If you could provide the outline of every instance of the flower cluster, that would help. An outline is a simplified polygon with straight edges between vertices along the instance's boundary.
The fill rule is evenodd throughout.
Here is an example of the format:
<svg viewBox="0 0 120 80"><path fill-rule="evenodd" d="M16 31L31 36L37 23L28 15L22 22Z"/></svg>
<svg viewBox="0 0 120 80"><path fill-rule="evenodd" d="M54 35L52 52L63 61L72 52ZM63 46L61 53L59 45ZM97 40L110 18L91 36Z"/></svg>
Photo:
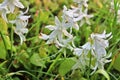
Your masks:
<svg viewBox="0 0 120 80"><path fill-rule="evenodd" d="M89 19L93 17L93 15L89 15L88 12L88 3L87 5L88 0L74 0L74 3L75 1L78 5L78 7L72 7L72 9L67 9L66 5L65 7L64 5L63 16L63 17L67 19L66 20L70 22L71 20L73 23L80 22L80 26L81 26L85 23L88 23L86 24L90 25L90 23ZM78 30L79 28L77 24L74 25L76 26L73 25L75 28L76 29Z"/></svg>
<svg viewBox="0 0 120 80"><path fill-rule="evenodd" d="M82 64L85 66L87 65L88 67L88 61L89 61L90 57L88 56L90 52L92 57L91 58L92 63L93 62L95 62L95 64L92 64L91 68L94 70L93 73L98 69L96 68L100 69L104 69L105 62L106 63L112 61L107 59L111 57L111 53L108 55L107 56L106 49L109 45L109 44L108 40L112 38L112 37L111 33L107 34L106 34L105 30L102 34L92 33L90 37L90 40L85 44L79 48L74 48L74 54L80 57L80 58L84 56L80 56L82 55L86 55L84 57L84 59L88 60L87 62L86 60L87 63Z"/></svg>
<svg viewBox="0 0 120 80"><path fill-rule="evenodd" d="M72 50L73 50L73 54L79 57L76 64L73 67L73 69L81 68L82 69L89 65L90 59L93 62L94 62L94 64L92 63L90 66L91 69L93 69L93 72L91 74L95 72L98 69L104 69L105 62L106 64L112 60L107 59L112 55L107 55L106 49L109 45L109 44L108 40L113 37L112 36L111 33L108 34L107 35L105 30L102 34L92 33L88 42L79 48L75 47L74 43L74 36L72 34L72 28L75 28L77 30L86 23L86 24L90 25L91 24L89 19L93 17L93 15L88 14L88 3L87 5L88 0L74 0L74 2L79 6L75 7L73 5L71 9L68 9L65 5L63 9L62 21L60 21L56 16L55 19L55 26L51 25L44 27L52 31L49 35L48 35L41 33L40 34L40 38L46 40L47 40L47 44L55 43L55 44L58 48L60 47L64 47L69 48ZM73 45L70 46L70 45L67 43L72 42ZM91 55L92 57L88 56ZM67 46L69 45L69 47Z"/></svg>
<svg viewBox="0 0 120 80"><path fill-rule="evenodd" d="M24 12L20 11L18 16L17 16L15 20L9 21L7 18L7 14L12 13L13 14L15 10L16 7L23 9L24 7L22 3L18 0L4 0L0 5L0 12L2 17L7 23L11 23L16 25L15 30L14 30L17 35L19 35L19 36L21 40L21 45L24 40L25 42L25 38L24 33L27 33L28 31L28 29L26 27L28 23L28 18L30 18L30 16L28 16L24 15L28 12L28 8L27 11Z"/></svg>
<svg viewBox="0 0 120 80"><path fill-rule="evenodd" d="M50 35L48 35L41 33L40 39L41 38L45 40L49 40L47 42L47 44L55 43L57 47L58 46L59 47L60 46L61 47L65 47L66 46L68 42L70 42L71 39L72 41L73 36L69 33L68 32L66 29L68 29L64 26L70 26L68 24L70 23L65 23L65 21L60 22L58 18L56 16L55 19L55 26L49 25L45 27L49 29L49 30L53 30L52 31ZM66 37L67 37L67 39L63 38Z"/></svg>
<svg viewBox="0 0 120 80"><path fill-rule="evenodd" d="M80 26L82 26L85 22L90 25L89 17L90 18L94 16L92 15L88 15L87 13L88 11L87 6L88 8L87 2L86 0L84 1L85 0L80 1L82 0L75 1L77 0L73 1L78 4L78 7L72 7L72 9L67 9L67 8L65 5L63 11L62 19L61 23L60 21L56 16L55 19L55 26L49 25L45 27L52 31L50 35L45 35L47 34L39 33L42 35L39 37L45 40L47 40L47 44L55 43L58 47L63 47L64 45L64 47L70 42L73 40L72 31L68 32L68 29L72 30L73 26L76 30L79 30L79 26L77 22L80 22ZM85 9L83 12L83 6L85 7ZM81 6L81 4L85 4L83 5Z"/></svg>

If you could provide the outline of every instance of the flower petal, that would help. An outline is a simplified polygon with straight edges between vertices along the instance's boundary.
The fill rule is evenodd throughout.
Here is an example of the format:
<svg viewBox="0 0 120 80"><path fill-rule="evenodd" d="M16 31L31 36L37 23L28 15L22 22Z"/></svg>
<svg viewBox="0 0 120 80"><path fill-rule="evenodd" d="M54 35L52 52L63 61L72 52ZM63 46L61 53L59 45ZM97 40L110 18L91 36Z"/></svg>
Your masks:
<svg viewBox="0 0 120 80"><path fill-rule="evenodd" d="M20 2L18 1L20 0L14 0L13 3L14 5L20 8L24 8L23 4Z"/></svg>
<svg viewBox="0 0 120 80"><path fill-rule="evenodd" d="M55 30L57 28L55 26L49 25L44 28L46 28L50 30Z"/></svg>
<svg viewBox="0 0 120 80"><path fill-rule="evenodd" d="M79 56L83 53L83 49L77 48L75 48L73 54Z"/></svg>
<svg viewBox="0 0 120 80"><path fill-rule="evenodd" d="M40 34L39 38L44 39L42 40L46 40L50 37L48 35L41 33Z"/></svg>

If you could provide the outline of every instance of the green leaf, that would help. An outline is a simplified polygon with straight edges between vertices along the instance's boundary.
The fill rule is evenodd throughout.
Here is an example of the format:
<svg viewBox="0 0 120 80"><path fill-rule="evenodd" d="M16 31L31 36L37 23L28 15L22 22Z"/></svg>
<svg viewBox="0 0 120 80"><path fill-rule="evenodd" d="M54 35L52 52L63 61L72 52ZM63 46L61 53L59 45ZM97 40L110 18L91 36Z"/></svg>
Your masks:
<svg viewBox="0 0 120 80"><path fill-rule="evenodd" d="M40 58L39 54L35 53L34 53L30 59L30 61L33 65L37 66L46 67L45 65L45 61L44 61Z"/></svg>
<svg viewBox="0 0 120 80"><path fill-rule="evenodd" d="M105 70L101 69L98 70L98 72L97 70L95 74L99 74L97 73L101 74L106 77L107 80L110 80L110 78L108 74Z"/></svg>
<svg viewBox="0 0 120 80"><path fill-rule="evenodd" d="M4 2L2 1L4 0L0 0L0 3Z"/></svg>
<svg viewBox="0 0 120 80"><path fill-rule="evenodd" d="M0 59L4 59L5 61L6 57L6 51L4 43L2 39L0 37Z"/></svg>
<svg viewBox="0 0 120 80"><path fill-rule="evenodd" d="M69 80L81 80L82 77L81 72L81 71L76 69L76 70L73 71L71 77L71 79Z"/></svg>
<svg viewBox="0 0 120 80"><path fill-rule="evenodd" d="M81 80L87 80L87 79L83 77L81 78L79 79Z"/></svg>
<svg viewBox="0 0 120 80"><path fill-rule="evenodd" d="M2 75L6 73L7 72L6 67L7 61L3 61L5 62L1 62L0 65L0 74L2 74ZM1 79L0 78L0 80L1 80Z"/></svg>
<svg viewBox="0 0 120 80"><path fill-rule="evenodd" d="M2 75L0 75L0 80L6 80L2 78Z"/></svg>
<svg viewBox="0 0 120 80"><path fill-rule="evenodd" d="M29 0L29 2L26 0L21 0L22 4L26 7L29 6L30 3L34 3L34 0Z"/></svg>
<svg viewBox="0 0 120 80"><path fill-rule="evenodd" d="M58 4L54 2L55 3L51 3L49 7L50 7L51 11L53 12L57 10L59 6Z"/></svg>
<svg viewBox="0 0 120 80"><path fill-rule="evenodd" d="M41 22L45 23L48 22L49 18L49 13L46 11L41 10L40 13L40 18Z"/></svg>
<svg viewBox="0 0 120 80"><path fill-rule="evenodd" d="M8 61L3 61L5 62L0 63L0 68L2 68L7 62Z"/></svg>
<svg viewBox="0 0 120 80"><path fill-rule="evenodd" d="M5 50L10 50L11 48L11 44L10 40L8 36L4 35L1 33L0 42L0 59L6 59L7 53L6 55L7 51ZM13 45L12 49L13 47L13 51L15 51L15 47Z"/></svg>
<svg viewBox="0 0 120 80"><path fill-rule="evenodd" d="M39 55L42 59L43 58L47 57L45 45L44 47L42 43L41 46L39 49Z"/></svg>
<svg viewBox="0 0 120 80"><path fill-rule="evenodd" d="M20 80L18 77L14 77L13 80Z"/></svg>
<svg viewBox="0 0 120 80"><path fill-rule="evenodd" d="M30 69L31 67L31 63L29 63L29 57L30 57L26 51L24 50L22 50L18 55L20 56L17 56L17 60L14 60L13 66L16 68L19 68L20 66L20 64L15 62L18 60L26 69Z"/></svg>
<svg viewBox="0 0 120 80"><path fill-rule="evenodd" d="M62 77L63 76L70 71L72 67L75 63L75 61L71 60L73 59L68 58L64 60L61 64L59 68L59 73Z"/></svg>
<svg viewBox="0 0 120 80"><path fill-rule="evenodd" d="M114 58L115 58L115 60L113 66L113 67L120 72L120 54L118 54L120 53L116 54Z"/></svg>
<svg viewBox="0 0 120 80"><path fill-rule="evenodd" d="M4 37L6 48L10 50L11 49L11 45L10 38L8 36L4 35L3 37ZM14 52L15 51L15 47L13 47Z"/></svg>
<svg viewBox="0 0 120 80"><path fill-rule="evenodd" d="M8 27L5 21L0 17L0 32L3 34L7 34L8 32L7 33Z"/></svg>
<svg viewBox="0 0 120 80"><path fill-rule="evenodd" d="M30 3L34 3L36 1L34 0L29 0Z"/></svg>
<svg viewBox="0 0 120 80"><path fill-rule="evenodd" d="M39 56L42 58L46 58L45 61L49 61L50 59L47 54L47 51L46 46L43 45L46 43L42 43L40 48L39 49Z"/></svg>
<svg viewBox="0 0 120 80"><path fill-rule="evenodd" d="M8 32L7 29L8 31L8 27L5 21L0 17L0 34L1 32L0 41L0 59L6 59L7 53L6 55L6 50L11 48L10 40L8 36L6 36Z"/></svg>

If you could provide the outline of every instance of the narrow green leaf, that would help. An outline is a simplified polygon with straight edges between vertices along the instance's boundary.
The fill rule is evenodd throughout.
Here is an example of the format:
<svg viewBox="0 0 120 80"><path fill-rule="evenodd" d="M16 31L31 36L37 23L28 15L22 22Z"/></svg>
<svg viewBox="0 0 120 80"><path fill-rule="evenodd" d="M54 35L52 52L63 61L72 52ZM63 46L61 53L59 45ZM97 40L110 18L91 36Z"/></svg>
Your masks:
<svg viewBox="0 0 120 80"><path fill-rule="evenodd" d="M0 68L2 68L7 62L8 61L3 61L5 62L0 63Z"/></svg>
<svg viewBox="0 0 120 80"><path fill-rule="evenodd" d="M8 32L7 33L8 28L7 24L0 16L0 32L3 34L7 34Z"/></svg>
<svg viewBox="0 0 120 80"><path fill-rule="evenodd" d="M6 59L6 51L4 43L2 39L0 39L0 59Z"/></svg>
<svg viewBox="0 0 120 80"><path fill-rule="evenodd" d="M3 37L4 37L6 47L9 51L11 48L11 44L9 36L4 35ZM15 47L13 45L13 51L16 51Z"/></svg>
<svg viewBox="0 0 120 80"><path fill-rule="evenodd" d="M116 70L120 72L120 54L118 54L120 53L116 54L114 58L115 58L115 60L113 66Z"/></svg>
<svg viewBox="0 0 120 80"><path fill-rule="evenodd" d="M110 80L110 78L108 74L105 70L101 69L98 70L98 72L97 70L95 74L99 74L98 73L103 75L107 80Z"/></svg>

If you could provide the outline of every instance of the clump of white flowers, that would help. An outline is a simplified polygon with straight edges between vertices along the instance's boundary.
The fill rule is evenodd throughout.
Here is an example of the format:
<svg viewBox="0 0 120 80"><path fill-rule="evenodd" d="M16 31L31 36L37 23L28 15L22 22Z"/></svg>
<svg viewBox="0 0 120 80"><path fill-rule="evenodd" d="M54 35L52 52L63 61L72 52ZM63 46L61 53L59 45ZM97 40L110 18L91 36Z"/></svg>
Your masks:
<svg viewBox="0 0 120 80"><path fill-rule="evenodd" d="M22 45L23 41L27 40L26 39L24 35L24 33L27 33L28 31L28 29L26 27L28 23L28 19L31 17L29 16L24 15L28 12L28 8L27 11L24 12L20 11L18 17L17 15L16 19L11 21L7 19L7 14L12 13L14 13L14 11L16 7L19 8L23 9L24 7L24 5L18 0L4 0L0 5L0 13L2 17L5 21L16 25L14 32L18 35L19 35L19 36L21 40L20 44L21 43Z"/></svg>
<svg viewBox="0 0 120 80"><path fill-rule="evenodd" d="M49 35L47 34L40 33L40 38L44 40L47 40L47 44L55 43L55 44L58 48L63 47L70 48L72 50L74 55L78 56L79 59L78 59L76 63L73 67L72 69L75 69L80 68L81 70L87 66L94 70L93 71L91 74L92 74L98 69L104 69L104 65L109 62L110 62L109 58L111 57L111 52L109 56L107 53L106 48L109 47L109 43L108 40L112 38L112 33L106 34L106 32L105 30L102 34L92 33L90 37L88 42L78 48L77 46L76 48L73 42L74 42L74 37L71 29L74 28L77 30L86 23L86 24L90 25L91 24L89 19L93 17L93 15L92 14L88 14L88 0L74 0L74 2L78 5L77 7L73 7L73 5L71 9L68 9L65 5L63 8L63 13L61 22L56 16L55 19L55 26L51 25L46 26L45 28L47 28L52 31L51 32ZM90 59L93 63L94 61L94 65L92 62L90 66L89 67ZM72 46L70 47L69 42L73 43L72 44ZM68 44L69 46L69 47L67 46ZM90 54L91 56L91 57L89 56Z"/></svg>
<svg viewBox="0 0 120 80"><path fill-rule="evenodd" d="M106 50L106 49L109 45L109 44L108 40L112 38L112 37L111 33L108 34L107 35L105 30L102 34L92 33L89 39L90 39L88 42L79 48L74 48L74 54L81 58L81 56L84 57L81 55L85 55L84 58L85 59L87 60L85 64L85 61L83 65L86 66L90 65L88 64L90 57L88 56L89 54L90 53L92 57L91 56L91 61L96 63L94 64L92 64L91 67L94 71L93 70L93 74L97 69L104 69L105 62L106 63L112 61L107 59L111 57L111 52L108 56ZM73 67L78 67L76 65Z"/></svg>
<svg viewBox="0 0 120 80"><path fill-rule="evenodd" d="M67 9L67 8L65 5L63 11L62 19L61 23L60 21L56 16L55 19L55 26L49 25L45 27L52 31L50 35L45 35L47 34L39 33L42 35L39 37L45 40L47 40L47 44L54 43L59 47L63 47L64 45L64 47L68 44L66 43L72 42L73 38L72 33L71 35L72 31L71 31L68 32L69 27L70 29L71 30L72 28L72 27L76 29L77 30L79 30L79 26L77 22L79 21L80 22L80 26L82 26L85 22L90 25L89 17L90 18L94 16L92 15L88 15L87 13L88 11L87 6L88 8L87 1L82 0L84 1L78 0L80 1L75 1L78 5L78 7L74 7L71 9ZM83 10L82 6L85 6L85 10L83 12ZM81 6L79 5L83 4L85 4ZM63 38L66 37L68 38Z"/></svg>
<svg viewBox="0 0 120 80"><path fill-rule="evenodd" d="M88 3L87 5L88 0L74 0L74 2L75 2L79 5L76 7L72 7L72 9L67 9L65 6L63 12L64 16L62 17L72 18L72 19L74 23L79 22L80 22L80 26L81 26L85 23L87 23L89 26L91 24L89 20L89 19L93 17L93 15L89 15L88 12ZM75 29L80 29L78 27ZM75 26L74 25L74 27L75 27Z"/></svg>
<svg viewBox="0 0 120 80"><path fill-rule="evenodd" d="M67 43L71 41L73 37L69 32L68 34L67 27L64 26L70 26L69 23L67 23L63 20L61 23L57 17L55 17L55 26L51 25L46 26L46 28L47 28L52 31L50 35L48 35L41 33L40 39L41 37L42 39L47 40L47 44L55 43L56 46L60 47L64 47L68 44ZM63 37L68 37L66 39Z"/></svg>
<svg viewBox="0 0 120 80"><path fill-rule="evenodd" d="M3 7L7 7L11 13L13 13L15 8L16 7L20 8L24 8L23 4L18 0L4 0L2 4L0 5Z"/></svg>

